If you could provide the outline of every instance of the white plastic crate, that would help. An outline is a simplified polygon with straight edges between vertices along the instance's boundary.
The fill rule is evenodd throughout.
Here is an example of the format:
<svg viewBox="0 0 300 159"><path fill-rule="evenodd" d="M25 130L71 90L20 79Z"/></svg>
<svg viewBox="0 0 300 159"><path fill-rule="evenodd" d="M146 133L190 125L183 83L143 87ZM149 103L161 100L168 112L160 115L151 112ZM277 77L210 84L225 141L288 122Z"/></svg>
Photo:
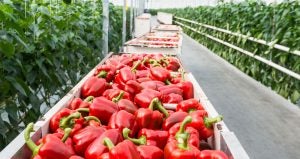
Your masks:
<svg viewBox="0 0 300 159"><path fill-rule="evenodd" d="M144 35L149 32L150 32L151 28L151 15L149 14L143 14L135 18L134 36L136 37L140 37Z"/></svg>
<svg viewBox="0 0 300 159"><path fill-rule="evenodd" d="M159 12L157 14L157 18L158 22L162 23L163 24L172 24L173 20L173 15L169 13Z"/></svg>
<svg viewBox="0 0 300 159"><path fill-rule="evenodd" d="M180 26L176 25L156 25L158 26L154 26L151 31L152 32L167 32L178 33L182 33L182 28Z"/></svg>
<svg viewBox="0 0 300 159"><path fill-rule="evenodd" d="M231 133L223 121L214 124L214 136L209 139L210 146L218 150L222 150L232 159L249 159L247 154L236 137L232 131ZM93 69L69 92L52 108L38 121L34 124L34 129L36 132L31 134L32 140L36 141L47 134L49 130L49 122L52 116L68 105L69 101L76 97L80 97L80 89L83 84L88 78L92 76L97 67L98 66L103 64L107 59L113 55L113 53L110 53ZM25 146L25 141L23 136L25 131L23 131L0 153L0 159L26 159L30 158L31 154L30 150ZM192 73L186 73L185 76L186 80L189 80L193 83L195 91L195 97L200 100L204 107L207 111L209 116L213 117L218 115L212 104L207 100L205 95L203 91L199 85L194 79ZM176 104L163 104L168 109L176 109Z"/></svg>

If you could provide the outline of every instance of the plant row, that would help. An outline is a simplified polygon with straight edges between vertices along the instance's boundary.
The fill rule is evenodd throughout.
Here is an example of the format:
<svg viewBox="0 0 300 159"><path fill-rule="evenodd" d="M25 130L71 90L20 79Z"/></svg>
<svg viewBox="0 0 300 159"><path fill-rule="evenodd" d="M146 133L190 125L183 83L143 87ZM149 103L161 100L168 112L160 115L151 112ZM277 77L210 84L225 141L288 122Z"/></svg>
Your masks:
<svg viewBox="0 0 300 159"><path fill-rule="evenodd" d="M102 20L102 5L101 1L89 2L91 1L73 3L68 5L61 1L44 1L0 0L0 72L0 149L4 148L24 127L24 125L36 120L56 103L62 95L72 88L101 58ZM111 23L109 32L110 40L110 50L118 51L116 49L120 43L120 24L122 11L110 4L110 17Z"/></svg>
<svg viewBox="0 0 300 159"><path fill-rule="evenodd" d="M299 26L300 18L300 5L298 1L285 1L279 4L266 5L265 3L258 1L248 1L237 4L233 3L221 3L214 7L206 7L204 6L195 8L175 9L166 10L177 15L175 16L181 17L202 23L214 26L253 37L289 47L292 50L300 50L300 30ZM280 95L292 101L291 102L300 104L300 81L250 57L199 34L185 28L185 32L199 42L204 45L223 58L250 76L267 86L270 87ZM197 29L201 32L206 33L244 49L293 71L299 74L300 72L300 56L278 50L271 47L260 44L241 38L193 24L178 20L180 22Z"/></svg>

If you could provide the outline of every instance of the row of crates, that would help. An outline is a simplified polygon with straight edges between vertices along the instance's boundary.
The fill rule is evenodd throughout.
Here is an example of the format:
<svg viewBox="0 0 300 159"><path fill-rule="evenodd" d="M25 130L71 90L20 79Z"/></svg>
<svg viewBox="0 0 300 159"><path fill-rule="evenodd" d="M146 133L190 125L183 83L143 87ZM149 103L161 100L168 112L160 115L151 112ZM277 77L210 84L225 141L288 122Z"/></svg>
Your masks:
<svg viewBox="0 0 300 159"><path fill-rule="evenodd" d="M127 42L124 48L124 53L145 54L156 54L158 53L176 57L180 60L182 41L182 30L179 26L167 24L168 25L162 24L152 28L146 33ZM230 158L237 159L247 159L249 158L239 141L233 132L229 130L225 123L226 121L226 116L224 121L214 124L214 133L213 137L210 137L208 141L209 145L214 149L224 151ZM80 91L83 84L87 79L93 75L97 67L105 63L107 59L113 56L120 55L115 53L110 53L75 86L54 106L41 118L34 124L34 128L35 132L31 136L34 141L37 141L49 132L49 122L52 116L62 109L66 107L73 98L80 97ZM24 130L0 153L0 159L28 159L32 154L25 144L24 137ZM185 79L191 81L194 86L194 95L203 105L211 118L219 115L197 81L189 70L181 63L181 67L186 71ZM168 109L176 109L176 104L163 104ZM150 21L149 16L145 16L139 19L148 20Z"/></svg>

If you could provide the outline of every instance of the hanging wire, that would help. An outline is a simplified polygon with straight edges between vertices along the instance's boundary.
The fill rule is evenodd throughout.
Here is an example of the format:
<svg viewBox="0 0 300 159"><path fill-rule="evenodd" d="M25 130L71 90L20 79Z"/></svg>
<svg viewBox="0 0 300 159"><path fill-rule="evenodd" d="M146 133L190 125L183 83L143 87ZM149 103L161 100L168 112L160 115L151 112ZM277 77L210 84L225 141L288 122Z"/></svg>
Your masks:
<svg viewBox="0 0 300 159"><path fill-rule="evenodd" d="M50 0L49 11L50 9L50 15L52 15L52 0Z"/></svg>
<svg viewBox="0 0 300 159"><path fill-rule="evenodd" d="M27 0L24 0L25 4L25 20L27 17Z"/></svg>

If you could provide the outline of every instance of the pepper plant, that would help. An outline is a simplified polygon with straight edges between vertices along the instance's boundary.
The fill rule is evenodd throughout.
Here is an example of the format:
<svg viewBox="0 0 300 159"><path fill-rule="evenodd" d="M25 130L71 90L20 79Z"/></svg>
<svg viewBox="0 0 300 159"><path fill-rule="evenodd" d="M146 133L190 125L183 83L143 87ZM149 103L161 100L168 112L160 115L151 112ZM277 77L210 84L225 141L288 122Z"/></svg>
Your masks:
<svg viewBox="0 0 300 159"><path fill-rule="evenodd" d="M0 0L0 93L0 150L6 146L22 130L26 124L35 121L46 112L92 68L100 61L101 57L102 21L102 1L89 1L66 4L62 0L54 1L4 0ZM110 9L111 28L109 33L110 39L114 39L110 44L110 50L115 51L119 46L121 40L120 29L120 24L114 22L121 22L122 12L117 10L111 4Z"/></svg>

